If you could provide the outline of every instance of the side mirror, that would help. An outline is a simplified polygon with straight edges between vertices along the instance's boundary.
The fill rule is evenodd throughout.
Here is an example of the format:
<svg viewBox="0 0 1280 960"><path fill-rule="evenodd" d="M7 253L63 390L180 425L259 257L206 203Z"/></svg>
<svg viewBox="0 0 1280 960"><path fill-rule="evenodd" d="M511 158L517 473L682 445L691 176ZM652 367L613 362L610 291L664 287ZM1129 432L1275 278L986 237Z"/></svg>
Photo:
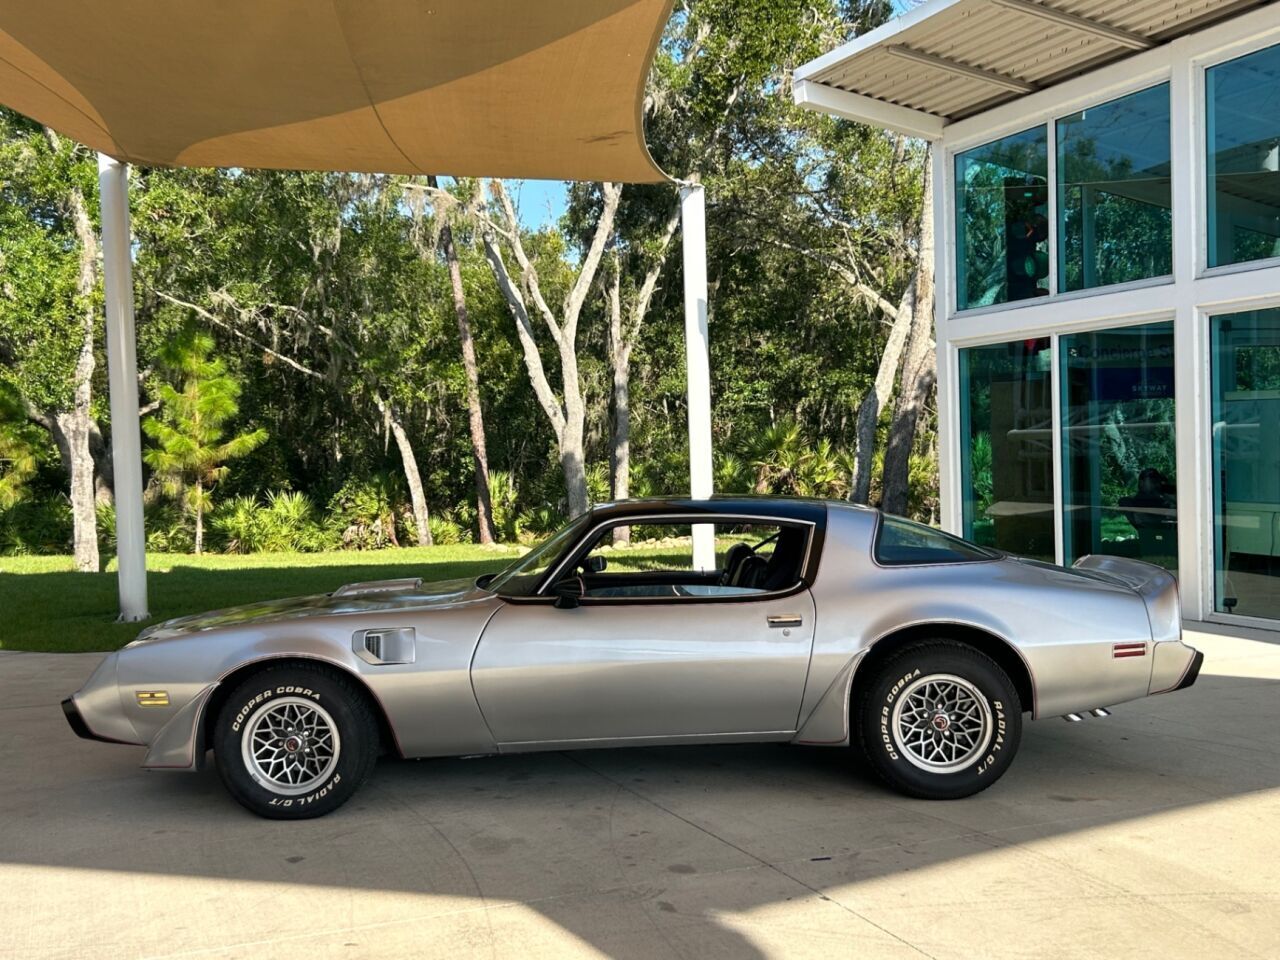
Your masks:
<svg viewBox="0 0 1280 960"><path fill-rule="evenodd" d="M552 592L555 597L554 606L558 609L573 609L578 607L581 599L585 593L585 587L580 577L571 577L557 583L552 587Z"/></svg>
<svg viewBox="0 0 1280 960"><path fill-rule="evenodd" d="M590 575L598 574L604 572L607 568L607 559L599 555L593 555L586 558L582 565L584 573Z"/></svg>

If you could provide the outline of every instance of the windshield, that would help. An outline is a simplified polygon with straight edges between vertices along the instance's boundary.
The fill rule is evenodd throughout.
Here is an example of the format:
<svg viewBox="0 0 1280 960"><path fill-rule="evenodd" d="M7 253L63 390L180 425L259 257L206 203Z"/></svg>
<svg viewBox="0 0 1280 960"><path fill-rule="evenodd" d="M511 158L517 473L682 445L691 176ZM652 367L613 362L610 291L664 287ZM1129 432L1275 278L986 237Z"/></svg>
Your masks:
<svg viewBox="0 0 1280 960"><path fill-rule="evenodd" d="M530 551L510 566L488 581L478 584L485 589L507 596L531 596L542 577L563 552L582 535L589 520L588 514L576 519Z"/></svg>

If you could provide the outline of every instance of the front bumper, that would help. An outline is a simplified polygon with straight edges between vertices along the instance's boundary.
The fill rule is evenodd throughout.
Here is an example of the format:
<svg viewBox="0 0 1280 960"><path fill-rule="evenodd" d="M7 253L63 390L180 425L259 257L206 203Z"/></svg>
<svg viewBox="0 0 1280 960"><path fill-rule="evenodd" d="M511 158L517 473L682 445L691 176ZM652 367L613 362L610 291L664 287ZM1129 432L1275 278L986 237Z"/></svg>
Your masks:
<svg viewBox="0 0 1280 960"><path fill-rule="evenodd" d="M82 688L62 702L62 708L73 731L80 737L105 742L137 745L141 743L139 735L122 706L117 674L118 652L107 655Z"/></svg>
<svg viewBox="0 0 1280 960"><path fill-rule="evenodd" d="M122 744L129 744L133 742L121 740L95 733L88 725L76 704L75 697L71 696L61 701L61 707L73 732L80 738L102 742Z"/></svg>
<svg viewBox="0 0 1280 960"><path fill-rule="evenodd" d="M73 697L69 697L61 701L61 706L65 716L74 733L82 739L95 740L101 739L92 733L88 727L75 704Z"/></svg>

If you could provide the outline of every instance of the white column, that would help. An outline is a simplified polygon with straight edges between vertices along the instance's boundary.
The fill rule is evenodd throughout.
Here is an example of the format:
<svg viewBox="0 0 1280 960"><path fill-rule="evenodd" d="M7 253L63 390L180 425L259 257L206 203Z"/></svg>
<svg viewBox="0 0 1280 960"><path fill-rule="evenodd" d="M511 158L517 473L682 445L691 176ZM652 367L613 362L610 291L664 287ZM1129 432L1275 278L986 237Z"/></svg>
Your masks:
<svg viewBox="0 0 1280 960"><path fill-rule="evenodd" d="M934 311L937 375L939 487L940 491L940 520L943 529L955 534L963 533L961 460L959 355L951 343L950 315L953 311L955 286L951 266L956 255L955 242L956 233L953 223L953 181L945 143L940 139L932 142L929 162L933 164L934 268L935 292Z"/></svg>
<svg viewBox="0 0 1280 960"><path fill-rule="evenodd" d="M710 377L708 335L708 296L705 219L705 190L700 184L684 184L681 188L681 204L687 374L687 391L691 496L695 499L707 499L713 494L713 483ZM711 570L715 568L714 528L710 525L695 525L693 529L693 563L696 570Z"/></svg>
<svg viewBox="0 0 1280 960"><path fill-rule="evenodd" d="M1208 317L1197 308L1197 276L1203 268L1204 142L1204 95L1197 82L1198 67L1185 56L1192 36L1169 44L1174 58L1170 78L1171 120L1171 194L1173 201L1173 267L1175 295L1174 335L1178 561L1179 595L1184 620L1203 620L1213 612L1215 604L1214 552L1217 530L1213 513L1211 453L1210 372L1208 349Z"/></svg>
<svg viewBox="0 0 1280 960"><path fill-rule="evenodd" d="M148 611L142 491L142 471L131 254L127 166L109 156L98 154L106 317L106 328L116 519L120 621L131 622L147 619Z"/></svg>

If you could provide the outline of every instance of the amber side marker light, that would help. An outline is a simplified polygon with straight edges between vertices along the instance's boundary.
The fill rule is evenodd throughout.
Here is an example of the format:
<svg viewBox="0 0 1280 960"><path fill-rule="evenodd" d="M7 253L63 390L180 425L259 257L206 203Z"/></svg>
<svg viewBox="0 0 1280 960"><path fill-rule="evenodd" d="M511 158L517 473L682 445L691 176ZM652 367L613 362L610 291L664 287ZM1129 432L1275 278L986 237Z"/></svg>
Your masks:
<svg viewBox="0 0 1280 960"><path fill-rule="evenodd" d="M169 697L167 691L155 691L139 690L135 692L138 706L149 707L165 707L169 706Z"/></svg>

